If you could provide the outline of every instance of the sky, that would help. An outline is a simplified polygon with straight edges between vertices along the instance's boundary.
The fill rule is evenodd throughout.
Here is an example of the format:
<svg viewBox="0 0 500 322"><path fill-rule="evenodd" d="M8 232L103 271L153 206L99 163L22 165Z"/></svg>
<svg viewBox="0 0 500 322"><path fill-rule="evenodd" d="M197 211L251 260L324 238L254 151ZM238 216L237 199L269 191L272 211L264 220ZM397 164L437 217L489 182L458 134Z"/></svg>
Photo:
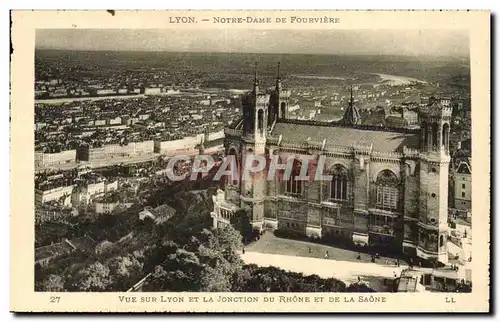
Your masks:
<svg viewBox="0 0 500 322"><path fill-rule="evenodd" d="M469 57L469 37L467 31L447 30L270 30L234 29L199 29L195 30L165 29L39 29L36 33L36 49L92 50L119 51L160 51L183 52L227 52L262 53L330 54L339 55L346 54L395 55Z"/></svg>

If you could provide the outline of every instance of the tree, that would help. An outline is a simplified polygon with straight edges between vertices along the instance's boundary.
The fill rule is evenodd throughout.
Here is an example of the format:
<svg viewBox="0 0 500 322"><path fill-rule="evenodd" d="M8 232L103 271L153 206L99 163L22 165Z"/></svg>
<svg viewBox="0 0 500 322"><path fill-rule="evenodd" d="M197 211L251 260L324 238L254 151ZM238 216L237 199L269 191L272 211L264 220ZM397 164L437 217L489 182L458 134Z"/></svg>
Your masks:
<svg viewBox="0 0 500 322"><path fill-rule="evenodd" d="M131 255L123 257L124 256L118 256L111 259L108 263L113 284L113 290L127 290L137 280L142 276L142 270L143 264L139 262L136 258Z"/></svg>
<svg viewBox="0 0 500 322"><path fill-rule="evenodd" d="M360 292L364 293L371 292L376 292L376 291L372 289L367 285L366 284L361 282L362 283L355 283L351 284L346 288L346 292L352 292L350 293Z"/></svg>
<svg viewBox="0 0 500 322"><path fill-rule="evenodd" d="M164 262L160 265L157 265L154 269L151 281L146 287L146 291L200 291L200 286L202 265L195 253L178 248L175 253L167 255Z"/></svg>
<svg viewBox="0 0 500 322"><path fill-rule="evenodd" d="M301 273L288 272L275 267L259 267L255 265L246 265L240 270L235 273L239 275L233 277L233 281L232 290L239 292L346 292L346 285L341 281L332 278L324 279L316 275L305 276Z"/></svg>
<svg viewBox="0 0 500 322"><path fill-rule="evenodd" d="M213 230L203 229L186 234L176 230L173 241L166 238L159 246L147 251L146 258L145 271L151 268L153 272L152 280L145 288L149 291L230 291L232 287L232 279L237 271L241 269L243 263L236 252L242 247L240 234L229 226L227 229L217 229Z"/></svg>
<svg viewBox="0 0 500 322"><path fill-rule="evenodd" d="M247 286L248 282L252 276L251 272L257 268L258 268L258 266L254 264L250 264L252 265L246 265L246 267L242 267L237 269L233 275L232 280L231 291L236 292L243 292L247 291ZM248 268L251 267L253 268Z"/></svg>
<svg viewBox="0 0 500 322"><path fill-rule="evenodd" d="M225 292L231 290L231 280L235 272L241 267L241 263L237 260L235 261L232 257L226 258L223 253L215 249L208 248L201 244L197 253L202 263L203 269L201 272L201 290L208 292Z"/></svg>
<svg viewBox="0 0 500 322"><path fill-rule="evenodd" d="M237 231L231 226L227 226L224 228L218 228L213 231L213 237L209 239L207 247L211 248L222 253L230 258L233 258L237 251L241 250L243 246L242 241L241 234Z"/></svg>
<svg viewBox="0 0 500 322"><path fill-rule="evenodd" d="M82 291L93 292L106 291L110 284L110 269L99 262L95 262L90 265L82 269L76 273L71 280L69 287L70 290L75 291Z"/></svg>
<svg viewBox="0 0 500 322"><path fill-rule="evenodd" d="M221 266L212 267L208 265L205 265L201 273L200 287L200 291L205 292L227 292L231 291L231 275L227 275L225 272L231 270L225 269L221 269Z"/></svg>
<svg viewBox="0 0 500 322"><path fill-rule="evenodd" d="M240 233L243 238L245 242L251 239L252 237L252 231L253 233L252 226L250 220L250 218L247 211L243 209L239 209L234 215L231 220L231 224L234 228L236 230Z"/></svg>
<svg viewBox="0 0 500 322"><path fill-rule="evenodd" d="M164 241L159 241L155 243L157 244L151 247L152 248L147 249L144 255L145 259L143 268L144 272L151 272L155 270L156 266L160 265L164 262L167 255L172 254L176 252L178 248L177 244L170 240Z"/></svg>
<svg viewBox="0 0 500 322"><path fill-rule="evenodd" d="M64 281L62 277L58 275L52 274L47 276L44 280L39 283L36 284L36 289L37 291L48 292L61 292L65 291L64 286Z"/></svg>

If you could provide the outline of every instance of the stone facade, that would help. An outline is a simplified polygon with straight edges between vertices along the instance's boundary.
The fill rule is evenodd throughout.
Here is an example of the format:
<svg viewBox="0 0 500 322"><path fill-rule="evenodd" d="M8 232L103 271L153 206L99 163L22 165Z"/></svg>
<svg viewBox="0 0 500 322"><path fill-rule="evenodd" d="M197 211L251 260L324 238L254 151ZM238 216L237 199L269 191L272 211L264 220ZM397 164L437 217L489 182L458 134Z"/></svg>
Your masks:
<svg viewBox="0 0 500 322"><path fill-rule="evenodd" d="M471 174L470 161L463 161L459 163L459 164L454 174L454 204L455 208L461 211L471 211L471 199L472 191Z"/></svg>
<svg viewBox="0 0 500 322"><path fill-rule="evenodd" d="M323 174L333 176L328 180L293 181L295 173L287 180L278 175L266 181L267 172L257 173L248 180L242 180L241 173L227 182L224 192L219 192L213 213L215 227L220 222L230 222L218 216L223 203L226 210L243 208L248 210L255 229L277 229L314 238L339 239L365 245L385 247L427 259L434 258L447 263L447 232L448 170L449 160L448 143L451 108L431 99L428 106L422 108L420 115L421 129L416 130L372 127L353 124L290 120L286 119L286 111L280 111L281 103L271 100L283 91L278 77L275 90L270 93L260 93L256 78L253 90L242 98L244 115L239 125L225 131L225 154L236 156L236 170L243 169L244 160L250 155L264 155L270 164L272 158L278 158L280 164L284 164L291 155L300 166L304 158L308 158L310 178L321 167Z"/></svg>

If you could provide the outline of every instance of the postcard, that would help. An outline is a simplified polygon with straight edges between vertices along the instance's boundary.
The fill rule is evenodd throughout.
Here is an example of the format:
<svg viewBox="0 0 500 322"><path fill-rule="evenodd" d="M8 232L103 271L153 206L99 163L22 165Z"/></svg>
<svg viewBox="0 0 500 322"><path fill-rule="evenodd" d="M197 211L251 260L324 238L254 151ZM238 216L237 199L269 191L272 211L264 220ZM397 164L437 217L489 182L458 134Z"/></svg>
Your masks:
<svg viewBox="0 0 500 322"><path fill-rule="evenodd" d="M11 312L489 312L490 308L490 12L484 11L34 11L12 11L11 98Z"/></svg>

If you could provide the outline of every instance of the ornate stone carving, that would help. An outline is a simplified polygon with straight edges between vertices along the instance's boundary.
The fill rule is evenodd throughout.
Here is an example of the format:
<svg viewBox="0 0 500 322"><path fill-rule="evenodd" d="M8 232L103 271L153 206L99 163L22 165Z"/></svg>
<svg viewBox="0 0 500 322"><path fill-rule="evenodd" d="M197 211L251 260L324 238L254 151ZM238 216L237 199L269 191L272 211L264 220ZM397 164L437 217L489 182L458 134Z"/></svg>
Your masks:
<svg viewBox="0 0 500 322"><path fill-rule="evenodd" d="M364 156L358 155L356 155L355 158L355 162L359 164L359 169L360 171L364 171L365 169L365 165L366 161Z"/></svg>
<svg viewBox="0 0 500 322"><path fill-rule="evenodd" d="M406 160L405 163L406 171L406 175L409 176L415 176L416 162L412 160Z"/></svg>

